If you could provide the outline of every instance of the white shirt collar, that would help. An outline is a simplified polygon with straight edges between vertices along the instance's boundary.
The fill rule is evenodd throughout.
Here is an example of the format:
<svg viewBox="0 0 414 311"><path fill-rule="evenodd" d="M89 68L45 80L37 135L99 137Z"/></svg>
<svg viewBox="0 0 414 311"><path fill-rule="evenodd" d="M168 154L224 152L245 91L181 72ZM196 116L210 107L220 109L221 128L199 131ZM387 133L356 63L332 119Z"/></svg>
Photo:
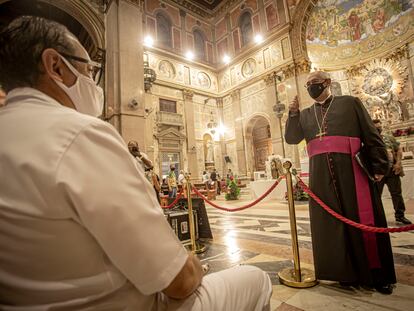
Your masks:
<svg viewBox="0 0 414 311"><path fill-rule="evenodd" d="M19 88L16 88L12 90L7 94L6 99L6 105L15 103L16 102L21 102L29 99L31 100L35 100L39 103L43 104L58 107L56 108L66 107L64 106L54 99L46 94L36 89L28 87L23 87Z"/></svg>

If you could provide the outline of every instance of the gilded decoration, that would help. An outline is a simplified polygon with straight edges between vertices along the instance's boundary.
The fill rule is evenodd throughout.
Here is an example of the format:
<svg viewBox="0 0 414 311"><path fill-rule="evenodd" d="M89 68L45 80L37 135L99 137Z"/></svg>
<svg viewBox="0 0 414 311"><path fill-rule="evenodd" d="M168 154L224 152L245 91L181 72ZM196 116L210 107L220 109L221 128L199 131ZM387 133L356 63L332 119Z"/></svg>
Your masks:
<svg viewBox="0 0 414 311"><path fill-rule="evenodd" d="M257 64L256 65L256 60L252 58L250 58L246 60L242 66L242 73L244 77L249 77L253 75L255 73Z"/></svg>
<svg viewBox="0 0 414 311"><path fill-rule="evenodd" d="M322 64L326 67L337 67L347 65L351 63L376 57L385 50L391 49L400 44L409 40L414 34L414 0L381 0L377 1L367 0L322 0L317 3L310 16L306 31L307 48L309 57L313 63Z"/></svg>
<svg viewBox="0 0 414 311"><path fill-rule="evenodd" d="M407 68L401 64L398 60L392 59L375 59L366 65L355 69L352 81L353 91L356 96L360 97L370 113L375 118L390 120L394 122L400 121L402 116L401 105L399 98L403 90L407 80Z"/></svg>

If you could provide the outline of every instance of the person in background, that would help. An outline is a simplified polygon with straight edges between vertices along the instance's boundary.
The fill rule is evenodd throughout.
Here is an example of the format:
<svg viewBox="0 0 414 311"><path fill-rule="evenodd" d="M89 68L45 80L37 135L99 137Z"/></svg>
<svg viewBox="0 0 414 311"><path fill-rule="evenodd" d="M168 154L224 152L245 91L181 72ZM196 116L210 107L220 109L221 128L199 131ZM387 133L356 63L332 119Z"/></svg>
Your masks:
<svg viewBox="0 0 414 311"><path fill-rule="evenodd" d="M162 191L163 195L169 195L169 188L167 180L167 178L164 178L162 181L161 187L160 187L161 189L161 193Z"/></svg>
<svg viewBox="0 0 414 311"><path fill-rule="evenodd" d="M167 177L167 181L169 189L169 197L171 198L176 197L177 193L177 181L175 171L175 167L174 165L170 165L170 171Z"/></svg>
<svg viewBox="0 0 414 311"><path fill-rule="evenodd" d="M145 179L143 170L130 155L123 139L112 125L97 118L103 111L103 91L97 86L100 65L92 61L79 40L62 25L40 17L24 16L16 19L0 30L0 83L7 93L6 105L0 109L0 297L0 310L152 310L187 311L204 310L227 311L249 310L254 311L269 310L272 285L267 274L259 268L247 265L235 267L204 276L202 267L198 258L185 250L168 223L153 194L153 189Z"/></svg>
<svg viewBox="0 0 414 311"><path fill-rule="evenodd" d="M407 225L412 223L411 221L405 217L405 207L404 200L402 194L401 179L404 175L402 164L402 149L399 142L392 135L386 134L383 131L382 125L379 119L372 120L378 131L382 137L387 149L388 155L389 164L389 168L388 172L380 182L378 183L379 187L380 194L382 194L385 183L388 188L392 198L393 205L395 212L395 218L396 222Z"/></svg>
<svg viewBox="0 0 414 311"><path fill-rule="evenodd" d="M177 182L179 183L177 184L182 186L185 180L185 178L184 171L182 170L180 170L180 174L179 174Z"/></svg>
<svg viewBox="0 0 414 311"><path fill-rule="evenodd" d="M209 180L210 178L208 173L206 172L208 171L203 171L202 179L202 183L205 185L205 189L208 190L209 188Z"/></svg>
<svg viewBox="0 0 414 311"><path fill-rule="evenodd" d="M220 195L221 193L221 178L219 174L217 174L217 179L216 177L217 183L217 194Z"/></svg>
<svg viewBox="0 0 414 311"><path fill-rule="evenodd" d="M160 186L159 179L158 175L154 172L153 168L153 164L152 162L146 154L140 151L138 143L135 141L130 141L128 144L128 150L130 151L131 155L133 155L139 165L144 169L145 175L147 179L152 185L154 189L158 201L160 204L160 199L159 195L160 191Z"/></svg>
<svg viewBox="0 0 414 311"><path fill-rule="evenodd" d="M217 189L219 188L217 184L217 174L216 169L213 169L213 170L210 175L210 179L211 181L212 187L216 189L216 193L218 191Z"/></svg>
<svg viewBox="0 0 414 311"><path fill-rule="evenodd" d="M152 162L146 154L140 151L138 143L135 141L129 141L128 146L128 148L130 152L135 158L139 164L140 165L142 166L144 170L151 169L153 168L153 164Z"/></svg>
<svg viewBox="0 0 414 311"><path fill-rule="evenodd" d="M231 177L233 177L233 173L231 169L229 167L226 178L228 180L230 180Z"/></svg>

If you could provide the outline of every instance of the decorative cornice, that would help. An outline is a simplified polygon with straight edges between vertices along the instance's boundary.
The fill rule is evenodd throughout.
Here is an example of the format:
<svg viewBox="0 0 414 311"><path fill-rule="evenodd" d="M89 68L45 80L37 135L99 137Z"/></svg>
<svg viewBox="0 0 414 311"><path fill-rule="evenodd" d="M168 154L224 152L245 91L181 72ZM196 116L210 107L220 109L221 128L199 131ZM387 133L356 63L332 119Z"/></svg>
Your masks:
<svg viewBox="0 0 414 311"><path fill-rule="evenodd" d="M283 77L284 79L288 79L294 77L295 75L295 65L292 63L291 63L281 68L282 74L283 72Z"/></svg>

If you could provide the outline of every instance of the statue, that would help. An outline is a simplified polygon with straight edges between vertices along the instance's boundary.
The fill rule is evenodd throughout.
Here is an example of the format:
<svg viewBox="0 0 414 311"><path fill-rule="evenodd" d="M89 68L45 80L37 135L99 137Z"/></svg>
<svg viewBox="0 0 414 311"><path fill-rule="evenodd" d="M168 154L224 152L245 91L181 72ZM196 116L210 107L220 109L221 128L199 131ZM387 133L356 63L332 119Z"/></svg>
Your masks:
<svg viewBox="0 0 414 311"><path fill-rule="evenodd" d="M208 140L206 144L207 151L206 156L206 162L211 163L215 162L214 161L214 152L213 147L214 149L214 142L213 144L212 140Z"/></svg>
<svg viewBox="0 0 414 311"><path fill-rule="evenodd" d="M277 166L276 159L272 159L271 162L271 173L272 179L277 179L279 176L279 174Z"/></svg>

